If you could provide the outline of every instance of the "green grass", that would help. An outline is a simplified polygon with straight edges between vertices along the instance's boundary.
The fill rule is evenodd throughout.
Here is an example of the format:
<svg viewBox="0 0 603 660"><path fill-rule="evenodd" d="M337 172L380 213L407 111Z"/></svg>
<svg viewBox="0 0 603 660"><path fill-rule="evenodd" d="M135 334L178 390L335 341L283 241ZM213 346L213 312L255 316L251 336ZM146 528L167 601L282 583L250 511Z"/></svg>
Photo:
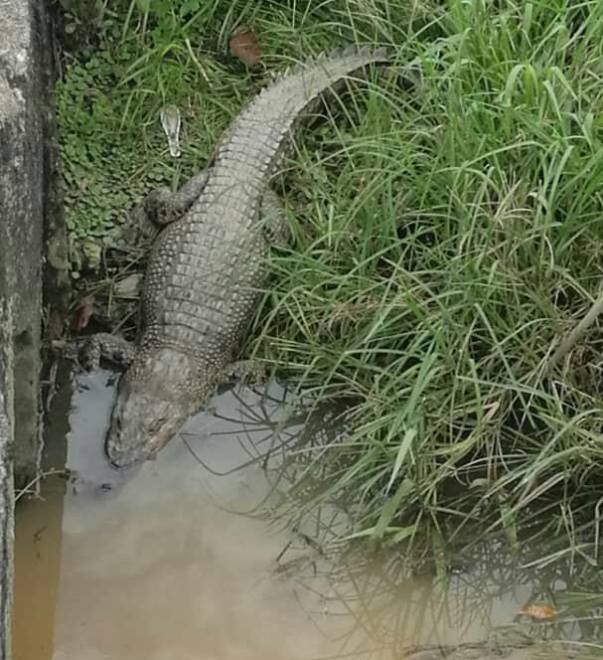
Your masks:
<svg viewBox="0 0 603 660"><path fill-rule="evenodd" d="M503 529L513 545L520 543L522 529L538 520L552 552L598 560L600 500L603 496L603 408L600 355L603 337L597 322L554 364L550 357L600 296L603 234L603 5L597 1L572 2L563 0L410 2L391 0L255 2L217 0L165 4L123 3L115 18L117 36L107 36L100 49L112 63L112 85L99 91L110 111L89 121L91 135L108 149L89 163L93 187L102 176L102 158L124 159L137 185L122 187L132 198L164 178L173 183L204 163L221 130L268 76L264 70L252 74L226 56L227 35L238 23L252 24L263 46L265 70L281 70L290 62L350 41L391 46L400 64L416 59L423 77L413 92L376 79L333 105L333 118L301 135L280 185L290 212L295 239L290 249L271 255L271 284L248 347L324 400L351 400L342 438L297 449L291 502L298 513L331 499L345 504L356 520L356 535L391 544L427 538L434 549L479 530ZM167 101L181 106L187 124L182 163L170 162L157 121L158 108ZM69 113L73 75L86 66L76 61L62 86L63 140L78 152L83 140ZM88 235L81 213L82 196L70 180L72 236ZM109 237L119 221L113 216L99 220L100 234ZM114 210L128 206L119 198Z"/></svg>

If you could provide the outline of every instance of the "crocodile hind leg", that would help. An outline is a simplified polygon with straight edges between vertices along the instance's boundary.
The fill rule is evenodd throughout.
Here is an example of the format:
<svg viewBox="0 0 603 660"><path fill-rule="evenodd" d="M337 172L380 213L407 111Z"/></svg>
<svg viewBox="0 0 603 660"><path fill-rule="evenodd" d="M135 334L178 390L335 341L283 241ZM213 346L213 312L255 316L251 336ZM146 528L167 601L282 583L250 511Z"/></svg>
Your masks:
<svg viewBox="0 0 603 660"><path fill-rule="evenodd" d="M233 362L223 369L220 375L219 382L224 383L236 379L254 386L260 385L265 383L267 379L266 364L256 360L248 359Z"/></svg>
<svg viewBox="0 0 603 660"><path fill-rule="evenodd" d="M149 193L143 201L143 208L148 219L155 224L161 226L168 224L182 217L201 194L209 176L209 170L204 170L191 178L175 193L165 186L157 188Z"/></svg>
<svg viewBox="0 0 603 660"><path fill-rule="evenodd" d="M264 193L262 198L260 210L260 218L265 239L269 245L276 247L286 247L289 243L291 234L287 217L279 197L272 189L268 188Z"/></svg>

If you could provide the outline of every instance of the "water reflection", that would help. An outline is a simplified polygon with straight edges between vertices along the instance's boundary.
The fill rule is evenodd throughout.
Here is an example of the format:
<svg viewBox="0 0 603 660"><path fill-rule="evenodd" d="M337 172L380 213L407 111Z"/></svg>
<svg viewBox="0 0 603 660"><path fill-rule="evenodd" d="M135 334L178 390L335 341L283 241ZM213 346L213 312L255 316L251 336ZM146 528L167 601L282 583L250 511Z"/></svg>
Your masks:
<svg viewBox="0 0 603 660"><path fill-rule="evenodd" d="M101 450L113 395L113 374L102 372L73 379L74 394L68 411L69 383L55 402L48 441L51 447L61 447L69 420L67 465L72 474L65 486L47 490L44 501L28 501L18 512L16 660L95 660L104 659L197 660L289 660L315 658L352 657L369 660L406 657L414 645L442 646L424 657L492 658L483 651L465 647L461 656L445 656L453 645L478 643L496 633L501 639L592 639L599 627L590 610L582 617L561 603L561 621L541 624L515 620L520 606L539 598L555 604L571 585L555 572L538 575L518 572L517 563L494 542L487 543L472 558L461 558L458 569L439 582L431 573L413 575L404 556L373 557L352 555L334 566L324 530L343 529L348 521L339 511L324 509L300 522L293 532L271 522L262 513L288 495L280 470L264 471L267 461L277 465L298 443L304 417L289 401L284 389L273 384L265 397L249 391L224 391L213 400L213 408L195 417L185 429L182 442L173 442L153 461L126 472L111 470ZM572 658L566 651L545 657Z"/></svg>

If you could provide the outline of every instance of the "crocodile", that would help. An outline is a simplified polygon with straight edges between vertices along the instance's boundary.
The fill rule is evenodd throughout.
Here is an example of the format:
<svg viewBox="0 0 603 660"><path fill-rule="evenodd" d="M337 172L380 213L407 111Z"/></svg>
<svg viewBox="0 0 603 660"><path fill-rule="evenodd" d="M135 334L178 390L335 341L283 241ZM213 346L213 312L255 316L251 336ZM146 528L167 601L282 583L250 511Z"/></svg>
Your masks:
<svg viewBox="0 0 603 660"><path fill-rule="evenodd" d="M328 93L336 92L352 78L361 78L373 67L381 70L391 63L387 50L379 48L357 47L319 56L279 76L263 89L230 124L215 150L208 166L172 195L166 188L151 192L143 204L150 218L162 227L151 249L143 284L137 341L134 345L107 333L95 336L89 344L90 363L97 365L101 355L122 361L127 368L120 378L104 449L113 467L122 468L153 458L178 433L188 418L203 408L219 384L226 379L254 371L249 361L235 361L255 312L266 278L265 259L271 246L287 245L289 233L285 216L270 183L278 171L302 119L314 114Z"/></svg>

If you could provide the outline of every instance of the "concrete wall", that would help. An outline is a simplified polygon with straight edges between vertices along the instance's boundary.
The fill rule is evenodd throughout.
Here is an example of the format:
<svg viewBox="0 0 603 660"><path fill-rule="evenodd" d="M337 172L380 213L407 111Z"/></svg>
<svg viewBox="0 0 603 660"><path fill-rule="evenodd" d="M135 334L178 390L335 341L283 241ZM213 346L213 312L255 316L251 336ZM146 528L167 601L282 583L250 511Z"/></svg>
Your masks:
<svg viewBox="0 0 603 660"><path fill-rule="evenodd" d="M41 440L39 405L43 274L61 272L60 262L62 238L56 227L56 200L50 193L54 182L56 149L53 134L52 108L49 93L53 62L50 20L43 0L0 0L0 300L13 299L14 399L14 466L16 487L20 488L36 476L41 454Z"/></svg>
<svg viewBox="0 0 603 660"><path fill-rule="evenodd" d="M22 488L37 476L42 448L40 403L41 342L43 294L43 280L52 288L55 305L58 293L66 288L66 242L56 187L58 154L54 130L53 108L50 93L53 70L53 47L49 0L0 0L0 660L10 659L10 613L12 600L14 488Z"/></svg>

